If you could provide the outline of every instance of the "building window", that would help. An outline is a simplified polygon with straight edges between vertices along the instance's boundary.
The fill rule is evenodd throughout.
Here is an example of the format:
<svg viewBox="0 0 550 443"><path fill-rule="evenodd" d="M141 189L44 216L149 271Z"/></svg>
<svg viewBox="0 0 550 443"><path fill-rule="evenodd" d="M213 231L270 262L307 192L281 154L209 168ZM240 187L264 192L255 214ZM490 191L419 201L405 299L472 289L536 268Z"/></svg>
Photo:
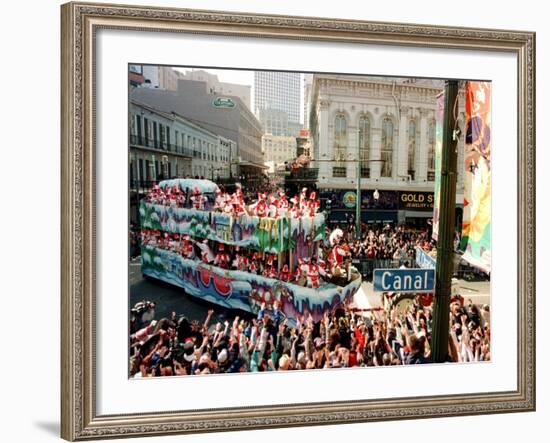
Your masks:
<svg viewBox="0 0 550 443"><path fill-rule="evenodd" d="M157 127L157 123L155 122L153 122L153 133L154 147L157 148L159 147L158 138Z"/></svg>
<svg viewBox="0 0 550 443"><path fill-rule="evenodd" d="M142 123L141 116L137 115L136 116L136 127L137 143L140 145L142 145Z"/></svg>
<svg viewBox="0 0 550 443"><path fill-rule="evenodd" d="M165 135L164 125L160 124L159 125L159 130L160 146L158 146L162 149L164 149L164 145Z"/></svg>
<svg viewBox="0 0 550 443"><path fill-rule="evenodd" d="M385 117L382 123L381 148L381 177L392 177L392 159L393 155L394 133L394 126L392 121L389 117Z"/></svg>
<svg viewBox="0 0 550 443"><path fill-rule="evenodd" d="M435 148L436 131L435 126L435 120L432 119L428 124L428 170L427 177L428 181L435 181L435 159L436 155Z"/></svg>
<svg viewBox="0 0 550 443"><path fill-rule="evenodd" d="M369 162L370 152L370 121L368 117L364 115L362 115L359 120L358 129L358 138L359 154L361 163L360 167L361 171L361 178L370 178L370 166Z"/></svg>
<svg viewBox="0 0 550 443"><path fill-rule="evenodd" d="M145 146L149 146L149 136L150 138L149 132L150 134L149 127L150 121L146 118L144 118L144 139L145 137L144 144Z"/></svg>
<svg viewBox="0 0 550 443"><path fill-rule="evenodd" d="M344 166L334 166L332 171L333 173L333 177L335 178L339 178L346 177L346 167Z"/></svg>
<svg viewBox="0 0 550 443"><path fill-rule="evenodd" d="M415 172L416 143L416 122L412 118L409 122L408 133L408 175L410 175L412 180L414 180Z"/></svg>
<svg viewBox="0 0 550 443"><path fill-rule="evenodd" d="M333 177L346 177L346 169L345 158L347 147L347 123L345 115L341 114L338 114L335 119L334 132L334 152L336 164L333 168Z"/></svg>

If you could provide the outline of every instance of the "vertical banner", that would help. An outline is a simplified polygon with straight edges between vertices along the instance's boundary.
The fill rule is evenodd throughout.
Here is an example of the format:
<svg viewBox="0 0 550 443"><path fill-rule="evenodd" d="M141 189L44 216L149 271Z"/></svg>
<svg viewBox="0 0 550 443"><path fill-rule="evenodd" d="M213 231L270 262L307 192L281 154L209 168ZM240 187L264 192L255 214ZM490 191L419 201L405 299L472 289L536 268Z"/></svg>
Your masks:
<svg viewBox="0 0 550 443"><path fill-rule="evenodd" d="M463 258L472 265L487 273L491 272L491 111L491 82L479 82L473 81L466 83L466 115L464 197L464 206L462 232L461 248L464 252Z"/></svg>
<svg viewBox="0 0 550 443"><path fill-rule="evenodd" d="M434 192L433 213L432 236L434 240L438 239L439 212L440 208L440 198L441 176L441 163L443 134L443 125L445 101L445 96L443 92L436 97L436 111L435 134L435 151L434 155L435 159L435 175Z"/></svg>

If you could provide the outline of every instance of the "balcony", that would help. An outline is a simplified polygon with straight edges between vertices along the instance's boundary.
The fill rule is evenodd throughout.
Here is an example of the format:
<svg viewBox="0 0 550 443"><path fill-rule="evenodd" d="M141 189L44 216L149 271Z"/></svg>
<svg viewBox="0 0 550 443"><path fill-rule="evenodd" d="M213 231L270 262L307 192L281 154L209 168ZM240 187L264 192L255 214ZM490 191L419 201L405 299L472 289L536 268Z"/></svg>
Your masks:
<svg viewBox="0 0 550 443"><path fill-rule="evenodd" d="M158 140L149 139L139 135L130 135L130 146L137 147L145 148L149 150L153 150L161 152L168 152L181 155L187 157L193 157L193 151L189 149L181 147L171 143L162 142Z"/></svg>
<svg viewBox="0 0 550 443"><path fill-rule="evenodd" d="M293 181L297 182L316 181L318 177L319 168L299 168L290 172L290 173L285 179L288 183Z"/></svg>

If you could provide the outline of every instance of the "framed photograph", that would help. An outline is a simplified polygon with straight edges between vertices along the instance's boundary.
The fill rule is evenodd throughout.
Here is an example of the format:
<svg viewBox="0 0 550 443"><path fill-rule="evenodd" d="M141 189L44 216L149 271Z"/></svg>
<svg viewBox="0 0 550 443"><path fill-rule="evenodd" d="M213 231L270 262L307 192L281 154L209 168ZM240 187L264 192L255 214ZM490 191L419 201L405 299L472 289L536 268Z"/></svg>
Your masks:
<svg viewBox="0 0 550 443"><path fill-rule="evenodd" d="M535 410L535 35L531 32L117 5L69 3L62 6L62 313L61 435L68 440L236 430L527 411Z"/></svg>

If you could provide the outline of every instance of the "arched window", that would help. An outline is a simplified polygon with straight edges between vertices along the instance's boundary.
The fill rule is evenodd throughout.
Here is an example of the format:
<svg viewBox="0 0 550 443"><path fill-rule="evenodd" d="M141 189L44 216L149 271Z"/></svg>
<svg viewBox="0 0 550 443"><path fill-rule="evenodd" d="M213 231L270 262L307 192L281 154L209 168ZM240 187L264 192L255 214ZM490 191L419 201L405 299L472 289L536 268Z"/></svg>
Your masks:
<svg viewBox="0 0 550 443"><path fill-rule="evenodd" d="M346 165L345 160L347 148L347 123L345 115L341 114L338 114L335 119L334 132L334 149L336 164L333 168L333 177L346 177Z"/></svg>
<svg viewBox="0 0 550 443"><path fill-rule="evenodd" d="M414 119L409 120L408 135L408 175L410 175L412 180L414 180L415 172L416 144L416 123Z"/></svg>
<svg viewBox="0 0 550 443"><path fill-rule="evenodd" d="M381 167L381 177L392 177L392 160L393 154L394 132L394 125L392 121L389 117L385 117L382 123L381 150L381 158L382 162Z"/></svg>
<svg viewBox="0 0 550 443"><path fill-rule="evenodd" d="M436 154L435 150L436 138L436 129L435 120L432 119L428 124L428 170L427 177L428 181L435 181L435 160Z"/></svg>
<svg viewBox="0 0 550 443"><path fill-rule="evenodd" d="M360 168L361 170L361 178L370 178L370 165L369 161L370 153L370 120L366 115L362 115L359 120L358 129L358 140L359 152L361 164Z"/></svg>

